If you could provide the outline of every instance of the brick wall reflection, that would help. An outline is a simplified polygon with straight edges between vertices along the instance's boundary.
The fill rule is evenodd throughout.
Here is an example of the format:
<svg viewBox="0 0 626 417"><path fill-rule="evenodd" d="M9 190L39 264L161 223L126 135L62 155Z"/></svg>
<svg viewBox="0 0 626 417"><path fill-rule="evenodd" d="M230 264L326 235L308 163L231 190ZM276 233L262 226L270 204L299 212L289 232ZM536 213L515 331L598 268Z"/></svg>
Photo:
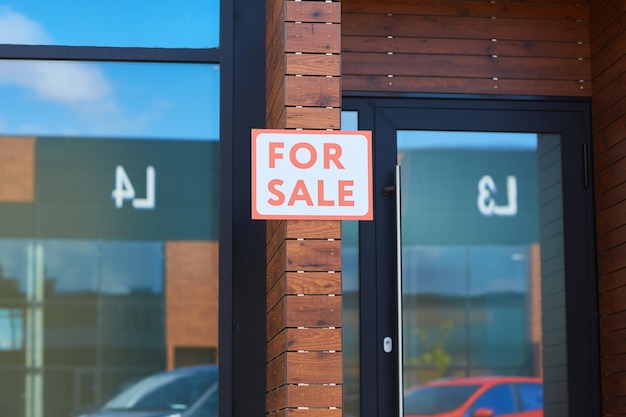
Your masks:
<svg viewBox="0 0 626 417"><path fill-rule="evenodd" d="M218 241L167 241L166 246L166 280L165 307L167 366L169 370L178 365L190 365L194 362L206 362L211 355L216 361L217 357L210 352L216 352L218 345ZM179 355L189 355L191 351L192 355L183 358Z"/></svg>
<svg viewBox="0 0 626 417"><path fill-rule="evenodd" d="M34 203L35 163L35 147L36 139L31 137L0 137L0 167L0 202Z"/></svg>

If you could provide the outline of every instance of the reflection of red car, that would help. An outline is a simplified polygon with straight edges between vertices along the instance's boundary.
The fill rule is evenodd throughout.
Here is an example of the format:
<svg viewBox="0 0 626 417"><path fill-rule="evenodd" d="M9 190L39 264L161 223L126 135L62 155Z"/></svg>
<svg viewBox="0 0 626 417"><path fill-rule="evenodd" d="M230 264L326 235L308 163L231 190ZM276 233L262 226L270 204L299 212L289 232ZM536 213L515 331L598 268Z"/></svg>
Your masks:
<svg viewBox="0 0 626 417"><path fill-rule="evenodd" d="M473 377L455 378L436 380L408 390L404 393L404 417L499 417L543 417L543 390L541 378L525 377L479 376Z"/></svg>

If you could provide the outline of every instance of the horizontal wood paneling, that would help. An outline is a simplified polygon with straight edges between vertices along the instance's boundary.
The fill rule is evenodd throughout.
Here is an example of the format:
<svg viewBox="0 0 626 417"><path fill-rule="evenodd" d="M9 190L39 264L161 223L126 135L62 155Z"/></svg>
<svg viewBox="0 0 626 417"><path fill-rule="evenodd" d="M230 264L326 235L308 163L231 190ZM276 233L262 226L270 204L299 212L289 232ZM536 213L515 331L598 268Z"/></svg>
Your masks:
<svg viewBox="0 0 626 417"><path fill-rule="evenodd" d="M478 1L418 1L349 0L342 3L342 86L345 91L373 91L560 96L592 96L588 7L574 0L533 2L505 1L490 2Z"/></svg>
<svg viewBox="0 0 626 417"><path fill-rule="evenodd" d="M342 365L341 342L342 338L341 257L341 236L340 221L266 221L266 331L267 349L266 416L333 417L342 415ZM337 1L313 1L267 0L266 5L266 127L276 129L311 129L324 130L340 128L341 96L341 4Z"/></svg>
<svg viewBox="0 0 626 417"><path fill-rule="evenodd" d="M555 16L559 16L564 20L583 20L588 18L586 8L570 0L556 1L545 0L536 2L508 1L487 2L483 1L467 0L454 2L456 7L452 7L446 2L431 0L423 0L418 2L422 15L435 16L450 16L461 17L468 16L493 18L542 19L554 20ZM394 0L388 0L383 2L375 0L360 0L356 2L343 2L343 11L351 13L382 14L406 14L411 15L415 13L416 1Z"/></svg>
<svg viewBox="0 0 626 417"><path fill-rule="evenodd" d="M352 53L344 51L343 56L344 60L343 71L348 74L353 73L369 75L391 74L395 76L430 77L452 78L463 72L467 73L467 77L478 78L488 75L492 78L526 80L538 79L559 80L581 80L590 77L588 62L563 58L544 58L528 59L528 57L510 57L501 60L498 56L478 56L460 55L450 56L438 55L371 53Z"/></svg>
<svg viewBox="0 0 626 417"><path fill-rule="evenodd" d="M284 1L280 0L267 0L265 4L266 8L266 98L266 126L274 128L285 128L285 101L284 70L285 64L284 53L285 45L284 26L282 23L284 20L285 8Z"/></svg>
<svg viewBox="0 0 626 417"><path fill-rule="evenodd" d="M285 68L286 74L297 75L317 75L324 74L324 76L340 76L340 56L335 54L330 56L323 54L286 54L286 66Z"/></svg>
<svg viewBox="0 0 626 417"><path fill-rule="evenodd" d="M294 409L285 409L279 410L275 412L271 412L266 415L269 417L342 417L343 413L342 409L332 409L328 408L324 409L318 408L298 408Z"/></svg>
<svg viewBox="0 0 626 417"><path fill-rule="evenodd" d="M341 3L337 2L307 1L286 1L286 11L285 20L292 22L307 22L330 23L340 23L341 15Z"/></svg>
<svg viewBox="0 0 626 417"><path fill-rule="evenodd" d="M307 295L302 296L288 296L282 297L278 303L268 312L266 322L266 333L267 341L271 339L286 327L341 327L341 297L331 296Z"/></svg>
<svg viewBox="0 0 626 417"><path fill-rule="evenodd" d="M271 289L267 292L266 299L266 306L268 311L285 295L313 294L316 295L326 295L330 294L337 295L341 294L341 273L317 272L287 272L282 275Z"/></svg>
<svg viewBox="0 0 626 417"><path fill-rule="evenodd" d="M285 30L286 35L285 44L285 52L326 53L339 53L339 41L341 34L340 29L341 25L318 23L286 23Z"/></svg>
<svg viewBox="0 0 626 417"><path fill-rule="evenodd" d="M298 384L302 383L315 384L342 384L342 353L338 352L286 352L268 363L267 370L266 389L270 391L286 384Z"/></svg>
<svg viewBox="0 0 626 417"><path fill-rule="evenodd" d="M329 129L340 129L341 119L341 109L337 107L332 108L308 107L290 107L285 109L285 124L287 129L301 128L304 129L316 129L322 120L327 125Z"/></svg>
<svg viewBox="0 0 626 417"><path fill-rule="evenodd" d="M518 57L573 58L590 57L590 47L589 43L567 42L533 41L510 40L474 39L456 39L451 43L449 39L431 38L408 38L372 36L343 36L342 41L342 51L347 52L387 52L416 54L449 55L505 56Z"/></svg>
<svg viewBox="0 0 626 417"><path fill-rule="evenodd" d="M297 239L301 238L306 239L328 239L330 238L341 239L341 222L339 221L302 220L291 220L287 222L282 221L275 224L274 229L276 232L281 233L281 239Z"/></svg>
<svg viewBox="0 0 626 417"><path fill-rule="evenodd" d="M602 415L626 416L626 214L626 100L625 96L626 35L624 24L626 17L626 4L619 0L590 0L592 64L594 85L594 95L592 101L596 213L599 307L600 346L602 378Z"/></svg>
<svg viewBox="0 0 626 417"><path fill-rule="evenodd" d="M575 80L569 81L539 80L519 80L483 78L439 77L408 77L383 75L373 76L354 75L350 76L343 75L343 84L344 91L382 91L395 92L436 93L479 94L531 95L546 96L555 96L564 95L565 90L572 96L588 96L591 90L591 83L587 81L581 82Z"/></svg>
<svg viewBox="0 0 626 417"><path fill-rule="evenodd" d="M338 351L342 350L342 331L338 328L321 328L314 327L310 328L286 328L268 342L267 359L271 360L286 351Z"/></svg>
<svg viewBox="0 0 626 417"><path fill-rule="evenodd" d="M285 80L286 86L286 106L293 106L318 107L339 107L341 102L341 94L340 79L337 77L303 76L287 76Z"/></svg>
<svg viewBox="0 0 626 417"><path fill-rule="evenodd" d="M342 403L342 386L336 385L284 385L273 391L267 396L266 409L271 410L288 407L292 408L303 407L341 407Z"/></svg>
<svg viewBox="0 0 626 417"><path fill-rule="evenodd" d="M284 240L274 255L269 261L267 265L267 289L269 290L282 275L286 272L294 272L301 271L305 272L326 271L340 271L341 267L341 241L337 240Z"/></svg>
<svg viewBox="0 0 626 417"><path fill-rule="evenodd" d="M437 16L423 15L421 4L416 4L415 11L416 15L396 15L346 14L345 10L342 25L343 36L363 35L410 37L426 37L454 39L461 39L469 37L477 39L518 40L572 42L582 42L588 40L588 26L577 21L560 20L558 16L548 24L544 19L527 20L502 18L456 16ZM450 7L456 7L455 2L446 2Z"/></svg>

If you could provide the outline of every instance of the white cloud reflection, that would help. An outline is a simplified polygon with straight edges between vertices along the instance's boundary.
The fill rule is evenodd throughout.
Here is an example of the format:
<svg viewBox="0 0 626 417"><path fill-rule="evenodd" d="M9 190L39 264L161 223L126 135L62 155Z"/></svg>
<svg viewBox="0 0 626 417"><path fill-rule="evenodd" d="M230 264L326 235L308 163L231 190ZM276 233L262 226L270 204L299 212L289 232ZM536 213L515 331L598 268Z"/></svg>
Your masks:
<svg viewBox="0 0 626 417"><path fill-rule="evenodd" d="M0 67L0 85L5 84L16 85L35 93L38 98L70 105L85 102L91 102L106 99L111 93L110 84L102 72L96 67L84 64L70 62L56 61L5 61Z"/></svg>
<svg viewBox="0 0 626 417"><path fill-rule="evenodd" d="M40 24L19 13L12 11L9 7L0 7L0 43L13 44L46 44L50 42L50 37Z"/></svg>
<svg viewBox="0 0 626 417"><path fill-rule="evenodd" d="M52 61L4 61L0 67L0 84L16 85L35 93L38 98L55 102L66 104L103 100L111 94L111 85L100 69L92 65L74 62ZM51 39L40 24L19 13L13 11L7 7L0 7L0 43L13 44L39 44L50 43Z"/></svg>
<svg viewBox="0 0 626 417"><path fill-rule="evenodd" d="M173 65L151 65L132 63L25 60L0 60L0 134L38 135L129 137L193 139L215 139L219 137L219 94L219 66ZM0 44L52 45L57 43L45 29L45 24L5 6L0 6Z"/></svg>

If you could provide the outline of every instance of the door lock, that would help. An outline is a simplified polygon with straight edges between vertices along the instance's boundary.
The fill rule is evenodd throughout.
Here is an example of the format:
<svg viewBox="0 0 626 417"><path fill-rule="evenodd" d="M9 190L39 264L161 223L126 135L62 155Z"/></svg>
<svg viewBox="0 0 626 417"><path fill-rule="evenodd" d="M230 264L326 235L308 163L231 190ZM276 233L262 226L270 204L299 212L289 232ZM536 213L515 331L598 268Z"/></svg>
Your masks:
<svg viewBox="0 0 626 417"><path fill-rule="evenodd" d="M383 349L385 353L389 353L392 351L393 347L393 345L391 337L385 337L383 340Z"/></svg>

